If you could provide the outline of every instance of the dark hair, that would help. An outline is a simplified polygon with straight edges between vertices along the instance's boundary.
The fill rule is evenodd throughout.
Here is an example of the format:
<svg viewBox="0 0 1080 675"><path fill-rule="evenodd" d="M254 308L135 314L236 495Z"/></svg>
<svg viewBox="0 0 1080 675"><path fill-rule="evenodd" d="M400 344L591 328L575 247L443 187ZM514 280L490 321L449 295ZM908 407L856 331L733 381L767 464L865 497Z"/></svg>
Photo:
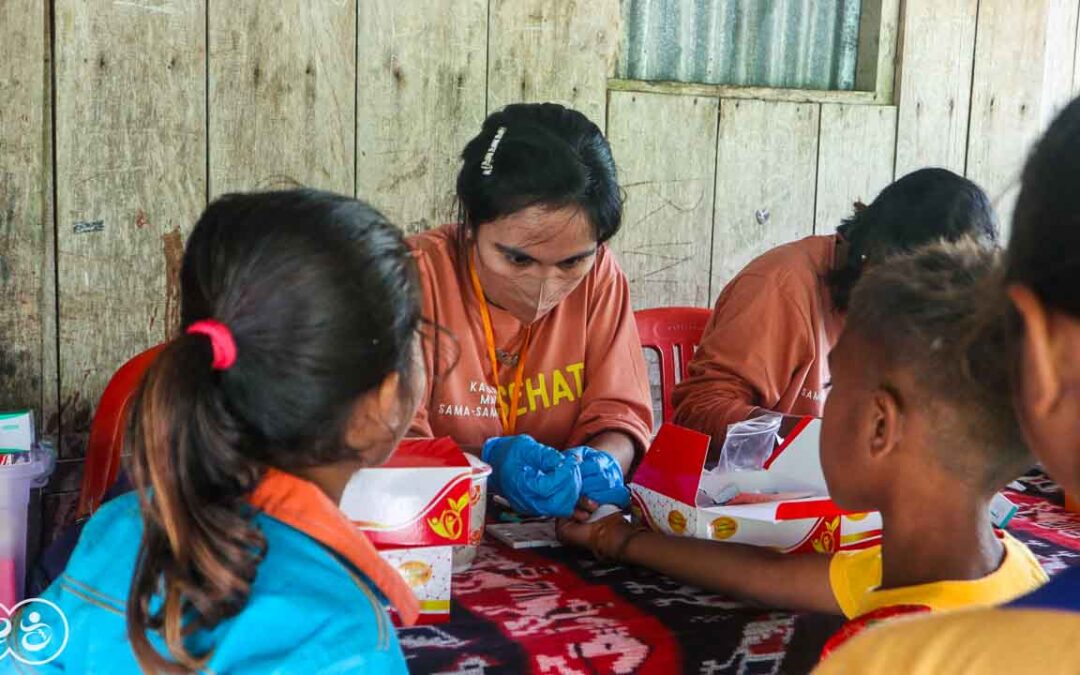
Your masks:
<svg viewBox="0 0 1080 675"><path fill-rule="evenodd" d="M1061 112L1035 147L1024 169L1021 189L1014 213L1012 230L1006 260L1005 283L1019 283L1030 287L1049 307L1080 317L1080 189L1076 186L1080 172L1080 99L1076 99Z"/></svg>
<svg viewBox="0 0 1080 675"><path fill-rule="evenodd" d="M884 188L869 206L857 205L855 213L837 228L838 235L848 244L847 255L826 277L835 308L846 311L851 292L867 264L877 264L893 254L910 251L939 239L954 241L964 237L973 238L987 246L996 246L998 239L997 218L988 196L977 184L946 169L926 168L908 174Z"/></svg>
<svg viewBox="0 0 1080 675"><path fill-rule="evenodd" d="M883 368L909 370L923 396L913 403L931 411L942 464L980 489L993 492L1020 474L1032 464L1013 410L1008 381L1008 365L1003 357L1005 338L1001 322L989 318L983 311L985 294L999 285L998 254L969 239L953 243L940 242L908 254L901 254L871 268L853 291L845 329L851 330L880 347ZM957 451L965 447L979 455Z"/></svg>
<svg viewBox="0 0 1080 675"><path fill-rule="evenodd" d="M126 440L132 455L132 475L141 499L145 529L127 608L128 636L143 669L198 669L202 658L187 650L183 638L192 630L211 627L242 610L267 545L245 500L268 466L290 471L358 457L358 450L344 446L344 427L356 399L396 371L407 380L420 313L417 268L399 230L370 206L350 198L310 189L224 196L208 206L188 240L181 273L182 325L213 317L231 330L237 349L236 363L226 371L213 371L211 342L204 336L182 333L168 344L148 372L135 403ZM147 639L147 629L161 631L175 664L157 652ZM162 607L152 612L151 599L161 592Z"/></svg>
<svg viewBox="0 0 1080 675"><path fill-rule="evenodd" d="M622 197L609 144L598 127L580 112L552 103L511 104L487 117L479 134L466 145L461 155L463 163L457 178L457 192L462 230L475 230L478 226L535 205L557 208L576 205L586 213L599 243L607 242L619 231L622 218Z"/></svg>

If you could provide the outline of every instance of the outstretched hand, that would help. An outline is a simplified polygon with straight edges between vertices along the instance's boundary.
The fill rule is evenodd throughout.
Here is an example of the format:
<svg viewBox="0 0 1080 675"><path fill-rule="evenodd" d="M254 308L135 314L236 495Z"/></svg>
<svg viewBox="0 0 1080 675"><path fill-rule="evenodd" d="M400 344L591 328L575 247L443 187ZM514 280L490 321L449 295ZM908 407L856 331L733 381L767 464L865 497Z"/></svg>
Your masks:
<svg viewBox="0 0 1080 675"><path fill-rule="evenodd" d="M556 530L559 540L565 544L590 549L597 558L613 559L620 553L626 539L637 529L629 523L620 512L590 523L580 522L574 519L562 520L557 524Z"/></svg>

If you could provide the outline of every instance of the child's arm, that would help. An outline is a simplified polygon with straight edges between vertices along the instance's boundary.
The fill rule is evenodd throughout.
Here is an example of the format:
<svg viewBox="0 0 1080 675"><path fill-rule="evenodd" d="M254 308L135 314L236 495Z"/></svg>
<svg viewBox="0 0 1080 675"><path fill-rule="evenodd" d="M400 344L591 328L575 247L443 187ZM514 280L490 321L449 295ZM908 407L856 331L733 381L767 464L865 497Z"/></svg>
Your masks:
<svg viewBox="0 0 1080 675"><path fill-rule="evenodd" d="M559 536L565 542L593 548L598 555L656 570L682 582L778 608L842 614L831 588L829 570L831 556L816 554L782 554L767 548L671 536L651 531L640 532L617 515L589 524L567 522L560 525Z"/></svg>

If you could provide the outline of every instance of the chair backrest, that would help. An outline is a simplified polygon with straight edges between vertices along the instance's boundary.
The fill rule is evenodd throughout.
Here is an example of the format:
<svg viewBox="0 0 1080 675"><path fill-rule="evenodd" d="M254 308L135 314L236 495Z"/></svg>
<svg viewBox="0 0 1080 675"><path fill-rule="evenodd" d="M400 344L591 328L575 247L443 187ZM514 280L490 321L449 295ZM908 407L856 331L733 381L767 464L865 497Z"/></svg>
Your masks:
<svg viewBox="0 0 1080 675"><path fill-rule="evenodd" d="M92 421L77 512L78 517L89 516L99 507L108 489L116 480L120 466L124 432L126 428L129 407L147 370L165 346L159 345L145 351L126 362L111 378L102 395Z"/></svg>
<svg viewBox="0 0 1080 675"><path fill-rule="evenodd" d="M634 313L643 350L651 350L659 355L662 408L662 422L670 422L674 416L670 398L675 385L687 377L688 367L695 349L699 343L711 314L710 309L691 307L668 307L640 310Z"/></svg>

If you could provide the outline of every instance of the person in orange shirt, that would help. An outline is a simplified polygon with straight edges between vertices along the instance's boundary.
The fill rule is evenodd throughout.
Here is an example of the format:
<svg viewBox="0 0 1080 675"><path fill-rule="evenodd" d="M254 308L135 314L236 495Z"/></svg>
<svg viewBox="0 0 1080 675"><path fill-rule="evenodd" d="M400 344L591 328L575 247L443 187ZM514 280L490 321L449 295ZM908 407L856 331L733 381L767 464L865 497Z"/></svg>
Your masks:
<svg viewBox="0 0 1080 675"><path fill-rule="evenodd" d="M1008 331L1011 343L1000 355L1012 372L1013 399L1026 439L1051 476L1072 496L1080 496L1080 190L1080 102L1079 98L1064 109L1035 148L1024 170L1005 264L1004 283L998 284L991 306ZM817 671L822 675L852 673L934 675L938 673L987 675L1001 673L1076 674L1080 667L1080 568L1074 566L1057 574L1047 585L1003 607L893 622L864 632L827 657Z"/></svg>
<svg viewBox="0 0 1080 675"><path fill-rule="evenodd" d="M578 492L623 504L628 497L622 482L635 457L646 448L652 425L648 379L630 301L627 279L605 243L619 231L622 215L621 196L610 148L598 127L578 112L553 104L513 104L491 115L464 149L457 187L461 222L440 227L410 238L420 267L424 316L441 330L424 344L430 382L410 433L419 436L449 436L466 448L480 449L496 468L490 484L521 511L568 516L567 499ZM518 491L543 484L546 499L530 501ZM558 452L577 447L572 456Z"/></svg>
<svg viewBox="0 0 1080 675"><path fill-rule="evenodd" d="M830 493L840 507L855 512L880 511L882 519L882 544L830 554L786 554L764 547L668 535L630 525L620 513L590 524L566 522L558 527L562 540L591 548L600 557L651 568L688 583L776 607L841 614L853 618L899 605L936 611L1007 602L1042 585L1047 576L1025 544L992 527L989 504L994 494L1032 463L1012 411L1005 364L997 357L1004 339L1000 332L970 339L978 324L982 285L992 278L994 254L971 242L935 245L893 258L870 270L853 292L849 318L831 357L834 380L821 429L821 465Z"/></svg>
<svg viewBox="0 0 1080 675"><path fill-rule="evenodd" d="M674 423L712 435L717 450L731 425L770 410L787 415L782 432L801 416L822 416L829 374L827 358L839 335L851 291L865 269L898 252L911 250L940 238L951 241L970 236L991 247L997 244L997 221L988 197L975 183L944 169L922 169L906 175L885 188L867 208L857 204L855 213L838 227L834 235L814 236L777 247L753 261L726 285L718 299L699 346L689 366L689 376L673 390Z"/></svg>

